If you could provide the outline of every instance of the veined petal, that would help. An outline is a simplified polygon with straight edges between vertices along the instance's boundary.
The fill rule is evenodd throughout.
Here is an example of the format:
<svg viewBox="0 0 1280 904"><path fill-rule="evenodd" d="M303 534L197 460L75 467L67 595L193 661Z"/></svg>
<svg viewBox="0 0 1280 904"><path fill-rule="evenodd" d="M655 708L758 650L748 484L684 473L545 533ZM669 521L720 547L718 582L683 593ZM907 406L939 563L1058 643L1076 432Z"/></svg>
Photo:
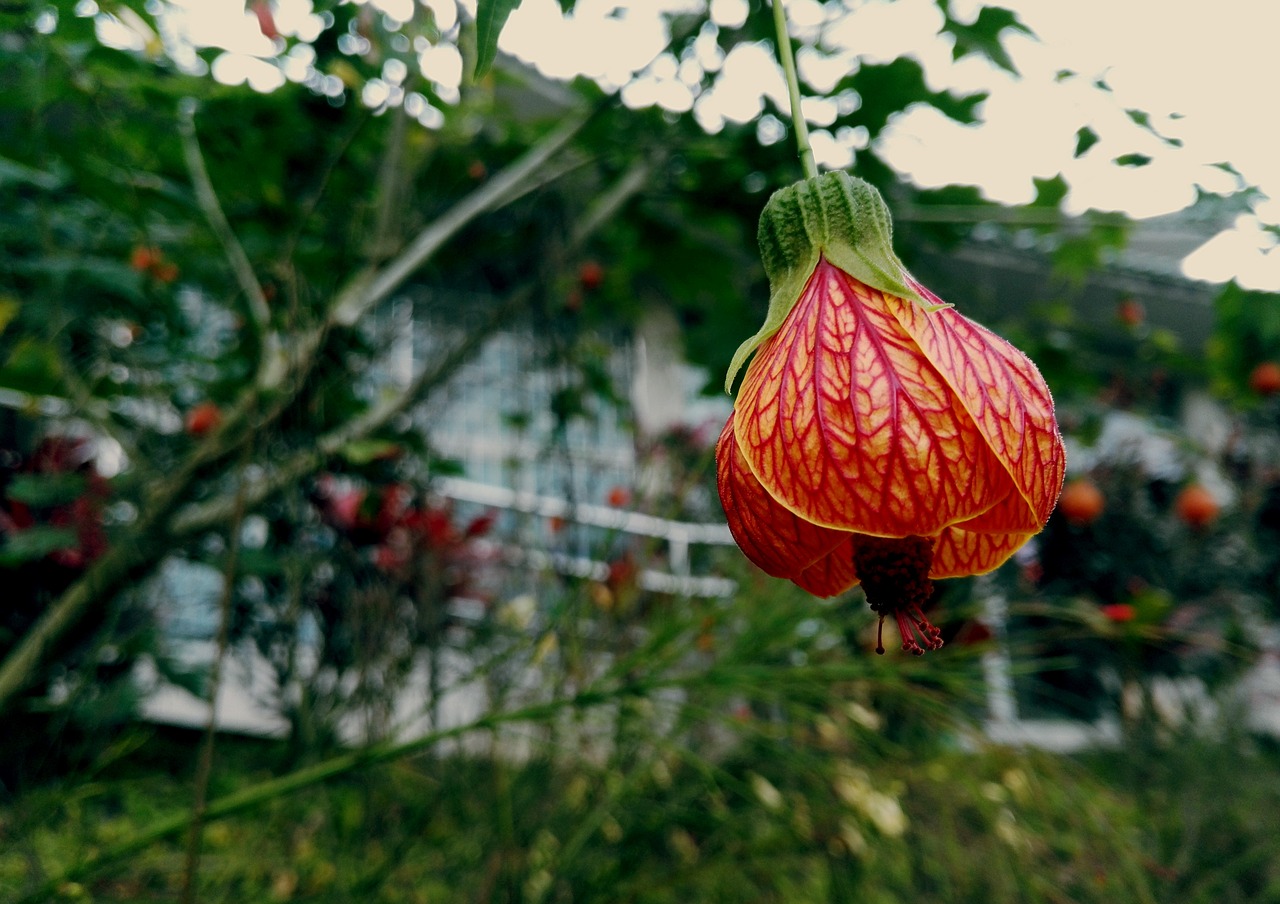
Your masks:
<svg viewBox="0 0 1280 904"><path fill-rule="evenodd" d="M948 382L1025 502L1025 510L1019 513L1014 499L992 515L990 526L1007 530L1035 532L1043 528L1061 491L1065 468L1065 453L1055 418L1051 393L1033 362L1010 343L949 308L928 312L916 304L887 296L890 310L933 366ZM931 300L938 298L917 283L919 291Z"/></svg>
<svg viewBox="0 0 1280 904"><path fill-rule="evenodd" d="M992 571L1007 561L1034 533L996 533L969 531L954 525L943 530L934 543L933 556L929 577L936 579L982 574Z"/></svg>
<svg viewBox="0 0 1280 904"><path fill-rule="evenodd" d="M909 304L858 282L822 258L782 327L760 347L749 367L735 406L734 431L746 465L777 502L814 525L886 537L933 536L949 525L976 517L1010 494L1013 484L951 385L926 358L889 306Z"/></svg>
<svg viewBox="0 0 1280 904"><path fill-rule="evenodd" d="M720 495L730 529L739 546L751 561L771 576L792 580L808 592L823 597L835 595L856 584L850 534L808 523L777 503L761 485L747 466L736 441L732 416L723 430L717 445L717 481Z"/></svg>

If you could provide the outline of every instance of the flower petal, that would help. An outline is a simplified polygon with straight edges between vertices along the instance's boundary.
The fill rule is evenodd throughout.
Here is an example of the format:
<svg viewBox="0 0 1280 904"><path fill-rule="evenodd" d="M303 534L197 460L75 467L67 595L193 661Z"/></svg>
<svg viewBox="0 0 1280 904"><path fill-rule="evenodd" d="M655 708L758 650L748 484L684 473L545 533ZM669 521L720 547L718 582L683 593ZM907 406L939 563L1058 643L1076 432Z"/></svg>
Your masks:
<svg viewBox="0 0 1280 904"><path fill-rule="evenodd" d="M974 425L952 386L925 357L890 308L909 305L858 282L822 258L782 327L759 348L747 371L734 411L734 430L746 464L772 497L806 521L835 529L891 537L935 535L947 525L975 517L1010 494L1012 487L1005 469Z"/></svg>
<svg viewBox="0 0 1280 904"><path fill-rule="evenodd" d="M938 372L946 379L999 461L1007 471L1026 506L1020 511L1015 499L993 513L984 528L1036 532L1045 525L1061 490L1065 467L1065 452L1055 419L1052 395L1034 363L1012 344L949 308L928 312L916 304L888 296L889 309ZM923 286L915 285L927 299L941 301Z"/></svg>
<svg viewBox="0 0 1280 904"><path fill-rule="evenodd" d="M929 577L936 579L983 574L991 571L1007 561L1034 533L995 533L970 531L953 526L943 530L934 543L933 556Z"/></svg>
<svg viewBox="0 0 1280 904"><path fill-rule="evenodd" d="M832 596L856 584L850 534L810 524L776 502L750 471L736 442L732 416L721 433L716 452L718 489L732 534L745 555L766 573L793 581L807 591L821 597Z"/></svg>

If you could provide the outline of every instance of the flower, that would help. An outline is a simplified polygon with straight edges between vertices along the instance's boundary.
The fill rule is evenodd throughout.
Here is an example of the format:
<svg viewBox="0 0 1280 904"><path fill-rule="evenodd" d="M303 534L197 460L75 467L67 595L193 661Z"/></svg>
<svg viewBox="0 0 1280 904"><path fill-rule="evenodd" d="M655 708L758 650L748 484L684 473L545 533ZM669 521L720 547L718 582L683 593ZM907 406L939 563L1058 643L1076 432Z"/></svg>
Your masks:
<svg viewBox="0 0 1280 904"><path fill-rule="evenodd" d="M1049 390L1032 362L1008 342L965 318L913 279L892 251L890 214L874 187L838 171L775 192L762 214L758 235L772 291L765 326L737 350L725 387L751 357L734 408L717 445L718 486L730 529L746 556L770 575L786 578L817 596L833 596L861 582L869 604L882 623L887 616L898 622L904 649L918 654L942 646L941 633L923 614L934 579L986 573L1000 565L1044 526L1062 488L1065 456Z"/></svg>

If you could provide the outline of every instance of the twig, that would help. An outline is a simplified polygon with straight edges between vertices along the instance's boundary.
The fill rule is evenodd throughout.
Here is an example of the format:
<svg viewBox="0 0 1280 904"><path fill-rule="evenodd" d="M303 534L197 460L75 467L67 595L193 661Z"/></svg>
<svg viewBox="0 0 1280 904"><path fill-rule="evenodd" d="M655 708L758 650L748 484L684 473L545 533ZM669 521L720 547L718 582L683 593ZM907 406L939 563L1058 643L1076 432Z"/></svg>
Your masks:
<svg viewBox="0 0 1280 904"><path fill-rule="evenodd" d="M55 643L83 617L93 604L120 587L125 578L147 563L158 532L188 491L200 471L231 452L279 418L316 363L316 357L328 329L335 325L349 326L394 289L472 219L501 205L510 193L570 140L588 117L577 117L550 135L483 187L460 201L438 221L425 229L411 246L380 272L367 271L353 279L335 302L325 323L295 338L291 367L259 373L257 384L245 388L219 432L199 445L169 478L161 480L132 529L90 567L86 574L51 604L0 664L0 712L4 711L14 696L32 680L39 666ZM272 410L248 421L255 412L263 389L274 389Z"/></svg>
<svg viewBox="0 0 1280 904"><path fill-rule="evenodd" d="M195 904L201 845L201 835L207 807L207 793L212 770L217 720L217 703L228 646L235 584L243 523L246 511L246 485L243 474L236 495L236 509L228 530L228 551L223 577L224 582L219 603L219 623L209 681L209 712L194 778L194 797L187 843L183 890L181 897L182 904ZM248 465L252 443L245 445L242 455L242 469Z"/></svg>
<svg viewBox="0 0 1280 904"><path fill-rule="evenodd" d="M514 292L460 342L418 375L403 390L317 440L314 448L301 451L252 484L248 490L249 505L253 507L269 496L319 468L327 457L336 453L349 443L369 435L426 395L445 383L478 346L509 321L510 316L528 300L535 287L527 285ZM654 164L640 160L589 208L571 234L568 249L572 251L586 242L646 185ZM189 505L176 514L170 525L170 536L180 537L213 527L231 515L235 507L228 496L201 503Z"/></svg>
<svg viewBox="0 0 1280 904"><path fill-rule="evenodd" d="M568 144L587 121L587 116L579 114L572 117L511 165L494 176L489 182L470 194L423 230L414 241L377 273L364 273L357 277L341 292L332 309L330 319L333 324L348 327L353 326L366 312L393 292L446 242L478 216L496 207L555 154Z"/></svg>
<svg viewBox="0 0 1280 904"><path fill-rule="evenodd" d="M221 245L245 298L251 319L260 334L265 335L269 328L270 310L266 297L246 254L234 233L223 211L205 165L195 128L194 117L196 104L193 98L184 98L179 105L179 132L185 161L192 183L198 206Z"/></svg>

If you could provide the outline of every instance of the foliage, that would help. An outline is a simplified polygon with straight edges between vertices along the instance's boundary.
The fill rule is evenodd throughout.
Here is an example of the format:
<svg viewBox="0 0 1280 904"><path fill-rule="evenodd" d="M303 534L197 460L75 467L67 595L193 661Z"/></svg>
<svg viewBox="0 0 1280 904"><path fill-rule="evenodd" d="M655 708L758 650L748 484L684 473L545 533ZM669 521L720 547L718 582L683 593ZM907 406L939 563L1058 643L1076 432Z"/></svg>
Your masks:
<svg viewBox="0 0 1280 904"><path fill-rule="evenodd" d="M979 586L949 590L948 652L925 664L867 657L873 627L860 594L820 603L746 570L736 553L696 548L693 565L735 578L739 595L715 602L645 588L645 569L664 567L664 545L529 512L499 518L433 497L433 482L458 470L436 447L430 408L499 329L524 333L555 380L546 410L503 409L514 431L551 423L542 456L562 455L572 433L628 406L608 367L611 348L651 309L668 308L680 323L685 358L706 368L711 387L768 300L754 248L755 222L768 193L798 174L785 140L763 145L755 122L706 133L690 114L628 109L592 83L538 87L547 115L528 112L529 75L493 55L507 2L481 3L493 26L441 33L426 11L401 24L362 4L317 3L318 36L276 35L268 3L252 5L277 62L313 53L305 76L265 95L207 79L218 48L168 55L155 4L103 3L101 11L150 38L125 51L100 44L88 3L0 8L0 567L9 592L0 622L0 760L0 884L6 893L121 900L173 895L183 872L179 836L193 820L183 747L128 727L146 669L207 694L216 689L170 662L158 568L179 561L215 575L232 647L268 660L291 738L278 746L220 739L198 883L205 899L812 900L1061 900L1243 900L1276 886L1262 847L1273 834L1275 754L1184 744L1180 769L1150 770L1169 750L1086 763L965 747L978 699ZM824 96L843 97L831 134L866 133L856 166L896 207L931 213L897 235L906 262L974 240L971 217L1000 219L996 242L1030 244L1054 256L1056 294L989 317L1033 354L1059 398L1065 428L1088 450L1115 409L1166 427L1209 373L1242 439L1228 448L1180 445L1184 470L1176 480L1099 456L1089 467L1108 499L1103 519L1087 527L1052 521L1035 560L995 577L1034 633L1018 636L1097 706L1120 709L1123 683L1183 671L1225 682L1246 659L1252 614L1276 615L1280 497L1273 469L1278 399L1245 387L1256 365L1277 360L1273 296L1227 287L1220 300L1220 332L1208 363L1161 331L1073 315L1075 291L1125 243L1127 225L1110 217L1062 218L1066 180L1046 177L1027 209L998 209L968 185L919 191L877 158L875 139L906 108L924 103L963 123L978 118L983 95L931 89L915 58L857 66ZM650 471L619 507L699 522L718 518L706 430L691 425L637 442ZM987 7L964 21L941 3L956 56L978 53L1009 70L1001 35L1026 30L1008 10ZM773 36L766 3L753 1L741 28L715 28L703 12L669 22L673 61L708 34L720 50ZM1175 520L1176 484L1205 469L1220 475L1237 500L1202 531ZM461 50L477 71L457 95L417 74L393 85L397 62L411 73L422 45ZM424 322L408 380L386 369L399 303ZM432 706L413 715L426 740L403 740L393 693L424 677ZM481 687L489 710L474 723L451 724L436 702L467 687ZM1261 776L1213 795L1209 769ZM1222 846L1199 852L1196 827L1225 823ZM366 106L360 98L379 80L397 100ZM1080 155L1100 137L1086 126L1073 137ZM540 565L514 556L529 544L548 550Z"/></svg>

